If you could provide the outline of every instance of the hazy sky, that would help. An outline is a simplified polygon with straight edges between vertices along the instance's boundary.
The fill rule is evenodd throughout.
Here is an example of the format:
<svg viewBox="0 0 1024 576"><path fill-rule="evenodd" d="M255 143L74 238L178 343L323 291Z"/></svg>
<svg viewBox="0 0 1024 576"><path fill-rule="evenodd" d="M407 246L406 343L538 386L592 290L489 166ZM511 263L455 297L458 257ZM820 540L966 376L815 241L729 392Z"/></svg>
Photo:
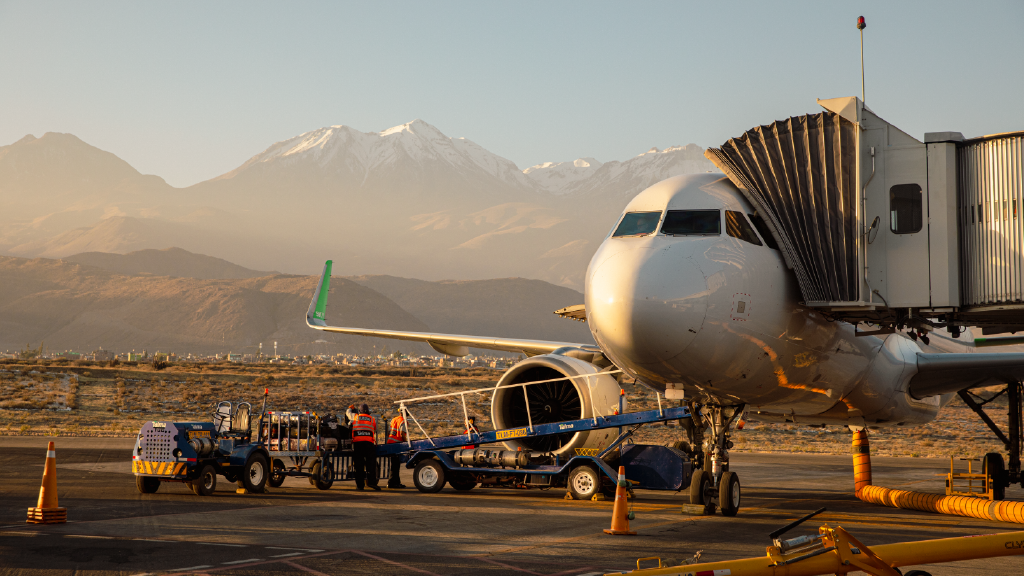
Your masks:
<svg viewBox="0 0 1024 576"><path fill-rule="evenodd" d="M450 136L464 136L526 168L535 163L591 156L603 161L628 158L651 148L690 143L714 147L754 126L792 115L818 112L814 99L860 94L858 15L866 16L867 104L881 116L920 139L925 131L956 130L968 136L1024 129L1024 1L953 2L665 2L301 2L0 2L0 145L49 131L69 132L176 186L190 185L231 170L272 143L325 125L346 124L363 131L377 131L421 117Z"/></svg>

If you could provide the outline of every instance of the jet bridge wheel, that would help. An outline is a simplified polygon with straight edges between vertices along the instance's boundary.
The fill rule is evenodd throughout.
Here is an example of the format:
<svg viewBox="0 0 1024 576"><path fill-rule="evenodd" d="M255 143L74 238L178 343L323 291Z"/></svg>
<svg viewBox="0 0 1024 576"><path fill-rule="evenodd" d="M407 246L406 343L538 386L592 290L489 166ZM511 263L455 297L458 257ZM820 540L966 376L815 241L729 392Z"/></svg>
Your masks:
<svg viewBox="0 0 1024 576"><path fill-rule="evenodd" d="M413 475L414 483L418 490L425 493L435 493L441 491L446 481L446 472L444 467L438 460L430 458L422 461L417 464Z"/></svg>

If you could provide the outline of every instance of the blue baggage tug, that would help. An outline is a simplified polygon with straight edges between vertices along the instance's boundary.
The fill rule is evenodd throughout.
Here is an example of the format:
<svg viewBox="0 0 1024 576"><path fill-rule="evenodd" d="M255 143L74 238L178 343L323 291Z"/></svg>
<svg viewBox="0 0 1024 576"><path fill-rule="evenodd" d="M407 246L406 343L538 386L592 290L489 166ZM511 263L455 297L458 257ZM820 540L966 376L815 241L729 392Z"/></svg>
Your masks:
<svg viewBox="0 0 1024 576"><path fill-rule="evenodd" d="M619 464L626 468L626 476L640 489L680 491L689 488L691 500L705 502L704 474L694 475L693 456L675 448L630 443L631 436L643 425L691 417L684 406L515 428L378 445L378 478L388 479L393 455L413 471L414 484L423 493L439 492L446 483L463 492L478 486L511 488L565 488L573 499L592 499L599 493L613 493ZM322 418L311 412L267 412L264 407L253 431L250 403L219 402L212 422L188 423L152 421L142 426L133 453L133 470L140 493L155 493L162 482L185 482L195 494L206 496L215 492L218 475L253 493L263 492L267 484L278 488L287 476L307 477L311 485L326 491L337 481L353 479L351 441L328 430ZM463 446L495 443L510 438L534 437L619 427L619 436L602 450L578 449L576 455L567 459L543 452L513 451L497 447L467 448Z"/></svg>

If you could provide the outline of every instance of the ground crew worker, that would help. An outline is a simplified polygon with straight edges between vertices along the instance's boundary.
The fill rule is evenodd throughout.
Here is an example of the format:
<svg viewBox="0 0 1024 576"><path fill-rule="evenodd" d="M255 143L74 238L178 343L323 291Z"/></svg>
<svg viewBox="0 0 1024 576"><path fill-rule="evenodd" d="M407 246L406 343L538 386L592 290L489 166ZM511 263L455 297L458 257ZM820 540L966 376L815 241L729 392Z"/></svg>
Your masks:
<svg viewBox="0 0 1024 576"><path fill-rule="evenodd" d="M475 425L475 416L469 416L467 423L467 429L463 432L470 438L472 438L471 433L479 436L479 432ZM471 444L463 446L464 449L474 449L478 448L479 444Z"/></svg>
<svg viewBox="0 0 1024 576"><path fill-rule="evenodd" d="M347 410L345 414L346 422L344 423L348 426L351 426L355 419L358 415L355 405L350 405Z"/></svg>
<svg viewBox="0 0 1024 576"><path fill-rule="evenodd" d="M408 438L406 423L401 411L397 416L390 421L389 432L386 444L407 442ZM388 484L388 488L393 489L403 489L407 487L400 482L400 460L399 455L395 454L390 457L391 469L391 473Z"/></svg>
<svg viewBox="0 0 1024 576"><path fill-rule="evenodd" d="M354 454L354 473L357 490L364 490L364 483L373 489L379 491L376 467L376 431L377 423L375 418L370 415L368 405L364 403L360 408L359 413L355 418L352 424L352 443Z"/></svg>

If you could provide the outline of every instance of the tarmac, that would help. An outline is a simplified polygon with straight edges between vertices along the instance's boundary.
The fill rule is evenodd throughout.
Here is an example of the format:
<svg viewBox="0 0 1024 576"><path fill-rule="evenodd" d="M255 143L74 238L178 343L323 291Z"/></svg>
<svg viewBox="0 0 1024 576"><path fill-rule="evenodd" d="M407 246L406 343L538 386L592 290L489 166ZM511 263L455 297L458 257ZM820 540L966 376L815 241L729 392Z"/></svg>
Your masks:
<svg viewBox="0 0 1024 576"><path fill-rule="evenodd" d="M36 504L48 437L0 437L0 576L8 574L165 574L256 575L415 574L587 576L634 569L638 558L654 556L681 561L701 550L703 562L763 556L772 530L823 506L828 511L787 535L815 533L821 524L842 525L867 545L1022 530L1024 526L880 507L864 503L853 497L852 463L849 456L733 453L731 466L743 485L742 507L737 517L682 515L685 493L637 490L632 525L638 536L608 536L601 531L610 524L612 502L566 501L562 490L475 489L464 494L447 487L438 494L421 494L412 487L411 470L402 470L409 489L357 492L351 482L337 482L331 490L319 491L302 478L288 478L283 486L263 494L236 495L235 485L221 478L214 496L198 498L182 484L164 483L157 494L143 495L136 490L130 468L131 439L56 438L59 503L69 511L66 525L26 525L26 508ZM941 493L948 460L873 457L875 484ZM920 566L933 575L1024 574L1024 556ZM1008 489L1008 498L1023 499L1020 487Z"/></svg>

